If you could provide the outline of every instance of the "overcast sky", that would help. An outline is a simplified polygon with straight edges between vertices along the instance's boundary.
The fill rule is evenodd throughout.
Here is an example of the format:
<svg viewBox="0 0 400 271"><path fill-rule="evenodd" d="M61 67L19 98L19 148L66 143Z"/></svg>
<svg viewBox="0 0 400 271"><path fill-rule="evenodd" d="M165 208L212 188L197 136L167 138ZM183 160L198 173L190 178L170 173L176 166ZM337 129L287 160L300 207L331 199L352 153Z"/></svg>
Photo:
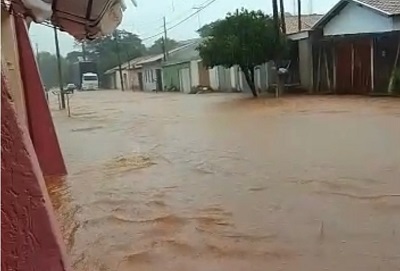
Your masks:
<svg viewBox="0 0 400 271"><path fill-rule="evenodd" d="M128 7L124 14L123 20L119 28L127 30L137 34L143 39L158 33L162 31L163 20L163 16L166 16L167 27L173 25L195 11L194 7L199 7L202 3L209 2L206 0L137 0L138 6L135 8L129 0L125 0ZM181 40L198 37L196 31L200 25L206 24L223 17L229 12L242 7L255 10L260 9L267 13L272 13L272 7L271 0L217 0L201 12L182 24L168 32L168 37L178 40ZM35 24L30 27L31 38L33 43L37 43L40 51L44 51L55 52L53 30L45 26ZM312 10L313 13L325 13L339 0L302 0L302 14L308 14ZM68 34L64 32L59 35L61 53L64 55L73 50L73 38ZM296 0L285 0L285 8L287 12L294 13ZM152 39L148 39L143 42L149 46L157 37Z"/></svg>

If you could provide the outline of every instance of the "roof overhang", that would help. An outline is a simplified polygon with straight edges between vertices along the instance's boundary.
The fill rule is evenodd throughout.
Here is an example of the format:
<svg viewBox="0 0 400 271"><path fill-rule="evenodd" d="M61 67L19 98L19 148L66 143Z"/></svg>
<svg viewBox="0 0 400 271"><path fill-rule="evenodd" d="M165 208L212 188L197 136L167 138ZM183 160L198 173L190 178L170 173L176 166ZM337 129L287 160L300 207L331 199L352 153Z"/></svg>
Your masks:
<svg viewBox="0 0 400 271"><path fill-rule="evenodd" d="M33 19L33 21L40 23L47 22L69 33L77 39L93 39L99 36L111 34L122 21L122 14L126 7L123 0L33 0L2 0L2 9L6 6L11 11ZM131 0L135 6L136 0Z"/></svg>
<svg viewBox="0 0 400 271"><path fill-rule="evenodd" d="M367 8L382 15L389 17L398 16L398 15L389 13L375 7L371 5L367 4L362 1L358 0L341 0L333 7L318 21L315 24L312 28L312 30L318 29L323 27L334 17L350 3L352 2Z"/></svg>
<svg viewBox="0 0 400 271"><path fill-rule="evenodd" d="M309 38L310 34L310 31L308 30L299 32L295 33L289 34L288 33L287 38L290 40L296 41L305 39Z"/></svg>

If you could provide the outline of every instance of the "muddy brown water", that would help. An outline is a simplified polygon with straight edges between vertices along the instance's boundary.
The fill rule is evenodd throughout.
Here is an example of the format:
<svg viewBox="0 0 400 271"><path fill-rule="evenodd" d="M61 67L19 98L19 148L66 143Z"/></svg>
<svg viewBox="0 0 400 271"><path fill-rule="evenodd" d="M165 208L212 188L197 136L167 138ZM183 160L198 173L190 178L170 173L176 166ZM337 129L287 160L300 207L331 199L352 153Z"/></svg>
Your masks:
<svg viewBox="0 0 400 271"><path fill-rule="evenodd" d="M230 270L291 270L295 271L330 270L400 270L400 99L354 97L295 97L253 100L244 95L229 94L191 95L98 91L75 94L71 101L73 118L67 118L65 113L59 112L54 100L51 106L69 173L65 178L51 178L47 182L75 271L134 270Z"/></svg>

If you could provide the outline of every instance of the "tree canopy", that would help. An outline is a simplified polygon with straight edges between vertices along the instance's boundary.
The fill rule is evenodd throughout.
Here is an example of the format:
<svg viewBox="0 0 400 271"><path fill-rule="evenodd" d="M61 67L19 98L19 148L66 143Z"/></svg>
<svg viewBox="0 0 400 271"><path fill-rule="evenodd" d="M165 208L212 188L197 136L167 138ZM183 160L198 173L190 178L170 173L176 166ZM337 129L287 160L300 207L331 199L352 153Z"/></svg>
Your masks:
<svg viewBox="0 0 400 271"><path fill-rule="evenodd" d="M119 30L117 29L114 34L91 41L85 42L86 55L88 60L96 61L98 66L99 73L101 74L107 70L116 66L119 64L119 56L122 64L123 63L134 58L139 57L145 54L146 49L141 40L137 35L132 33L125 30Z"/></svg>
<svg viewBox="0 0 400 271"><path fill-rule="evenodd" d="M285 42L281 37L282 35L277 36L274 27L274 22L272 18L261 11L249 11L244 8L233 13L228 13L225 19L217 21L201 28L199 32L203 37L207 37L198 48L201 57L206 66L211 67L222 65L227 68L237 65L241 68L254 96L258 96L255 86L254 79L254 71L256 67L269 61L277 59L284 52Z"/></svg>
<svg viewBox="0 0 400 271"><path fill-rule="evenodd" d="M58 76L58 68L57 59L56 55L52 54L48 52L39 52L37 56L37 60L42 80L47 89L59 86ZM61 58L62 72L63 80L65 84L68 79L69 75L68 63L65 58Z"/></svg>
<svg viewBox="0 0 400 271"><path fill-rule="evenodd" d="M163 47L163 38L160 38L156 40L150 48L149 46L147 53L150 54L159 54L163 53L164 48ZM179 42L176 41L172 39L167 38L165 43L166 45L166 50L170 50L175 48L179 46Z"/></svg>

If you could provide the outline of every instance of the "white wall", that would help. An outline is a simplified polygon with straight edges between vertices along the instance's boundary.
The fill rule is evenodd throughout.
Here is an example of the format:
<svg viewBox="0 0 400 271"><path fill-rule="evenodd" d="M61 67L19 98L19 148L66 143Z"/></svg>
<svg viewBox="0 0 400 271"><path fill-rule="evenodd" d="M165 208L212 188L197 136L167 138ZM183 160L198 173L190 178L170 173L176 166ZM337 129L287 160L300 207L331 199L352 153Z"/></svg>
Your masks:
<svg viewBox="0 0 400 271"><path fill-rule="evenodd" d="M259 67L255 69L254 77L254 81L256 89L261 89L264 87L261 84L261 68Z"/></svg>
<svg viewBox="0 0 400 271"><path fill-rule="evenodd" d="M309 90L310 91L312 90L313 80L313 72L312 68L309 68L313 66L312 52L312 48L311 41L308 39L305 40L301 40L300 39L298 49L299 47L299 64L300 82L301 86Z"/></svg>
<svg viewBox="0 0 400 271"><path fill-rule="evenodd" d="M396 31L400 31L400 16L395 16L397 17L393 17L394 29Z"/></svg>
<svg viewBox="0 0 400 271"><path fill-rule="evenodd" d="M371 33L384 32L393 31L394 24L392 18L386 16L378 12L362 6L356 3L350 2L341 12L330 20L326 25L323 30L324 36L343 35L348 34Z"/></svg>
<svg viewBox="0 0 400 271"><path fill-rule="evenodd" d="M218 71L218 67L214 67L214 68L208 70L209 72L210 83L210 87L215 90L218 90L219 88L219 80Z"/></svg>
<svg viewBox="0 0 400 271"><path fill-rule="evenodd" d="M195 87L199 86L199 71L198 60L194 60L190 62L190 66L191 80L191 86Z"/></svg>
<svg viewBox="0 0 400 271"><path fill-rule="evenodd" d="M146 65L148 66L143 66L143 85L144 91L151 91L155 90L157 86L156 77L156 69L160 69L161 67L158 65ZM150 75L154 74L153 75L153 76Z"/></svg>
<svg viewBox="0 0 400 271"><path fill-rule="evenodd" d="M238 67L236 66L234 66L230 68L231 87L234 90L238 90L240 89L239 80L238 71Z"/></svg>
<svg viewBox="0 0 400 271"><path fill-rule="evenodd" d="M117 89L121 89L121 83L119 71L117 71L114 73L115 87Z"/></svg>

